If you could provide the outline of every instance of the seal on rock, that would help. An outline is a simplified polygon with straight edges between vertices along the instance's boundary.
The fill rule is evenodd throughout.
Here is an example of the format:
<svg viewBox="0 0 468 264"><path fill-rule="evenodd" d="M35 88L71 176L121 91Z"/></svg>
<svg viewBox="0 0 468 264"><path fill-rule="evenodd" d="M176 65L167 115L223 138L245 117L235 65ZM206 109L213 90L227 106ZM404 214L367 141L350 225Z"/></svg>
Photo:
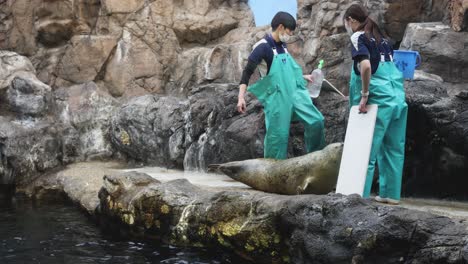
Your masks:
<svg viewBox="0 0 468 264"><path fill-rule="evenodd" d="M210 165L209 168L213 170L219 170L233 179L241 182L257 190L273 193L292 195L299 194L326 194L330 192L335 188L339 171L343 147L343 143L333 143L324 148L323 150L310 153L306 155L285 160L263 159L255 159L225 163L224 164Z"/></svg>

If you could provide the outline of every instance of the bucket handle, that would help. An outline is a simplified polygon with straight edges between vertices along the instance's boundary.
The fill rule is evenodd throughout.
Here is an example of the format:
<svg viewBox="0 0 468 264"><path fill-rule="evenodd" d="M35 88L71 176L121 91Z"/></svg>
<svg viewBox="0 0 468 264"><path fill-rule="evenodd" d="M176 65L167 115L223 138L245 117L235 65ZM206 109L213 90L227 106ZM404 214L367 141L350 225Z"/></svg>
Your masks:
<svg viewBox="0 0 468 264"><path fill-rule="evenodd" d="M415 68L418 68L421 64L422 60L420 55L419 52L416 51L416 64Z"/></svg>

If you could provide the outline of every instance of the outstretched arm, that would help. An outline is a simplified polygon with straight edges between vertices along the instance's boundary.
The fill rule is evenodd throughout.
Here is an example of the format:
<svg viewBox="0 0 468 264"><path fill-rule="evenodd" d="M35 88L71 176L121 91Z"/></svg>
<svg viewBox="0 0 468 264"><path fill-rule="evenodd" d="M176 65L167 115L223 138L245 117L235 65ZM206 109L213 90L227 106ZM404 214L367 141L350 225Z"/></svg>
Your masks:
<svg viewBox="0 0 468 264"><path fill-rule="evenodd" d="M238 112L244 114L246 111L245 92L246 93L248 83L258 64L251 60L249 60L248 63L244 69L239 87L239 91L237 108Z"/></svg>
<svg viewBox="0 0 468 264"><path fill-rule="evenodd" d="M360 68L362 83L361 100L359 106L359 112L363 113L367 113L367 107L366 107L368 99L369 91L369 87L371 75L371 67L370 60L366 59L360 62Z"/></svg>
<svg viewBox="0 0 468 264"><path fill-rule="evenodd" d="M246 111L246 108L245 95L247 87L248 86L244 84L240 84L239 89L238 101L237 108L238 112L242 113L243 115Z"/></svg>

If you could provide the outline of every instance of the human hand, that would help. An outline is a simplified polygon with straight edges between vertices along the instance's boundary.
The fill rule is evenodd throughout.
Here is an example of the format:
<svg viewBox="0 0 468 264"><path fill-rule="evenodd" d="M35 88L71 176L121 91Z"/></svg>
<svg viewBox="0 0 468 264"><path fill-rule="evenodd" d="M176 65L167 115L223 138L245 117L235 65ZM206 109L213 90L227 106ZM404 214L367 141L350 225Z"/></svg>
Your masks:
<svg viewBox="0 0 468 264"><path fill-rule="evenodd" d="M244 114L246 113L246 103L244 97L239 96L238 100L237 109L239 113Z"/></svg>
<svg viewBox="0 0 468 264"><path fill-rule="evenodd" d="M367 106L368 96L362 96L359 104L359 113L367 113Z"/></svg>
<svg viewBox="0 0 468 264"><path fill-rule="evenodd" d="M314 80L312 76L313 75L303 75L303 78L309 82L313 82Z"/></svg>

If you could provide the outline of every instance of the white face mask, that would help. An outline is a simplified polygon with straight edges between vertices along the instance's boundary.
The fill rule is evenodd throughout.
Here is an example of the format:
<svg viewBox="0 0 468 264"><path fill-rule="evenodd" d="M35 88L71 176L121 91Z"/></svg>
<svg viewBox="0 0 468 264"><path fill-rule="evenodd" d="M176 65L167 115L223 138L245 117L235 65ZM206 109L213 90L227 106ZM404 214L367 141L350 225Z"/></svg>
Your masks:
<svg viewBox="0 0 468 264"><path fill-rule="evenodd" d="M279 36L279 38L281 42L286 43L290 41L291 40L291 36L286 33L286 31L285 29L283 34L280 33Z"/></svg>
<svg viewBox="0 0 468 264"><path fill-rule="evenodd" d="M287 34L280 34L279 38L281 42L288 43L291 38L291 36Z"/></svg>

